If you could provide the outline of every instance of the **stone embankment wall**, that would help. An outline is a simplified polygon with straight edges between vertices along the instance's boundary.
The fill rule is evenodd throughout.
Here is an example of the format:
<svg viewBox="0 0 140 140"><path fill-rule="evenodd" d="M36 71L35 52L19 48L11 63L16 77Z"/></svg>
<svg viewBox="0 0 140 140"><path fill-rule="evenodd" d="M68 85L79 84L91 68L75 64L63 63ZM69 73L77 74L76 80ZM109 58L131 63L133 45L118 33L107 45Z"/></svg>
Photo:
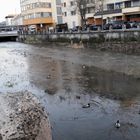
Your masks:
<svg viewBox="0 0 140 140"><path fill-rule="evenodd" d="M118 30L115 31L110 31L94 32L76 33L55 33L49 34L45 33L37 34L25 34L19 35L19 41L22 41L26 43L59 43L57 42L69 44L69 46L73 47L76 43L76 46L80 46L78 48L84 48L88 47L101 50L104 51L109 50L107 51L120 52L131 54L133 53L140 54L140 30Z"/></svg>

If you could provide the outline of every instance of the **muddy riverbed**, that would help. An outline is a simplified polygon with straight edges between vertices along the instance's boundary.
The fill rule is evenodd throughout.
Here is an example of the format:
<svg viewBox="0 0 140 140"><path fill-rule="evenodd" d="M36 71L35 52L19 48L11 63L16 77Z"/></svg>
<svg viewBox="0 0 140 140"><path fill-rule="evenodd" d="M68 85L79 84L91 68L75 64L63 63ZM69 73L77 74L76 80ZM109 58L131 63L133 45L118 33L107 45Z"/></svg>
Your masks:
<svg viewBox="0 0 140 140"><path fill-rule="evenodd" d="M140 56L127 55L103 52L98 52L91 49L77 49L65 47L53 46L49 45L46 49L45 45L34 46L30 45L13 42L8 42L4 43L0 43L0 94L3 96L10 93L16 94L20 92L24 93L28 92L32 93L37 97L47 113L51 124L53 140L133 140L131 139L139 140L140 134ZM117 120L120 120L121 127L118 130L114 125ZM83 105L87 105L89 103L91 105L87 108L83 108Z"/></svg>

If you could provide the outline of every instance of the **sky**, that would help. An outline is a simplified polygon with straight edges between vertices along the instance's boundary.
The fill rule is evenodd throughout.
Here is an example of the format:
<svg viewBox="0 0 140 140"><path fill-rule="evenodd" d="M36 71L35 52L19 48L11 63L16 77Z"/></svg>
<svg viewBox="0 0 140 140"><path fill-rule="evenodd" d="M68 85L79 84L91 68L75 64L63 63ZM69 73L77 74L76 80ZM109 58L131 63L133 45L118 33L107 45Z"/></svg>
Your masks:
<svg viewBox="0 0 140 140"><path fill-rule="evenodd" d="M20 0L0 0L1 5L0 6L0 22L3 21L5 21L5 17L10 14L16 14L20 13Z"/></svg>

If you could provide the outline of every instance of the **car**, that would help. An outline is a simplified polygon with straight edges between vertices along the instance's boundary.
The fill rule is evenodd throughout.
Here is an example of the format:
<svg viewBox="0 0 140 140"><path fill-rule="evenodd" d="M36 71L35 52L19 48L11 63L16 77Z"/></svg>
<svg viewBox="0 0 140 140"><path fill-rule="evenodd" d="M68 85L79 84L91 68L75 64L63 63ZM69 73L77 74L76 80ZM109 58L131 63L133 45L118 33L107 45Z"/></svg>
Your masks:
<svg viewBox="0 0 140 140"><path fill-rule="evenodd" d="M61 24L56 24L56 28L55 26L57 32L64 32L68 31L68 27L67 23L63 23Z"/></svg>
<svg viewBox="0 0 140 140"><path fill-rule="evenodd" d="M28 27L28 29L30 33L34 33L36 30L36 25L32 25Z"/></svg>
<svg viewBox="0 0 140 140"><path fill-rule="evenodd" d="M101 27L103 26L99 25L90 25L89 28L90 31L96 31L101 30Z"/></svg>
<svg viewBox="0 0 140 140"><path fill-rule="evenodd" d="M127 28L125 29L130 29L131 27L130 23L127 21L120 20L118 21L113 21L108 23L103 26L104 31L105 30L114 29L122 29Z"/></svg>
<svg viewBox="0 0 140 140"><path fill-rule="evenodd" d="M80 30L81 32L82 28L81 26L76 26L71 29L72 32L76 32Z"/></svg>
<svg viewBox="0 0 140 140"><path fill-rule="evenodd" d="M138 28L140 26L140 22L136 21L129 21L129 22L131 26L131 28Z"/></svg>
<svg viewBox="0 0 140 140"><path fill-rule="evenodd" d="M112 23L108 23L103 25L103 30L108 30L112 28Z"/></svg>

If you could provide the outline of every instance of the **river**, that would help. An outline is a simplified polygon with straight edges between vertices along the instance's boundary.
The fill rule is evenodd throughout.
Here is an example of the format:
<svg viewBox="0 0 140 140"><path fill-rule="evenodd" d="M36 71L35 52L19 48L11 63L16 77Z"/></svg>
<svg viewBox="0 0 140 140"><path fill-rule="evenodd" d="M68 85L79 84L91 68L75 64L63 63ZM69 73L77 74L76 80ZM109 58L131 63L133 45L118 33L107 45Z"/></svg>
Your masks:
<svg viewBox="0 0 140 140"><path fill-rule="evenodd" d="M128 55L116 53L104 52L100 52L90 49L76 49L65 46L45 45L31 45L15 42L4 42L0 44L0 93L2 94L29 91L38 97L48 113L52 128L53 140L133 140L131 139L139 140L140 136L140 56ZM119 119L121 126L118 130L115 126L115 122ZM89 104L91 106L87 108L83 108L83 105Z"/></svg>

